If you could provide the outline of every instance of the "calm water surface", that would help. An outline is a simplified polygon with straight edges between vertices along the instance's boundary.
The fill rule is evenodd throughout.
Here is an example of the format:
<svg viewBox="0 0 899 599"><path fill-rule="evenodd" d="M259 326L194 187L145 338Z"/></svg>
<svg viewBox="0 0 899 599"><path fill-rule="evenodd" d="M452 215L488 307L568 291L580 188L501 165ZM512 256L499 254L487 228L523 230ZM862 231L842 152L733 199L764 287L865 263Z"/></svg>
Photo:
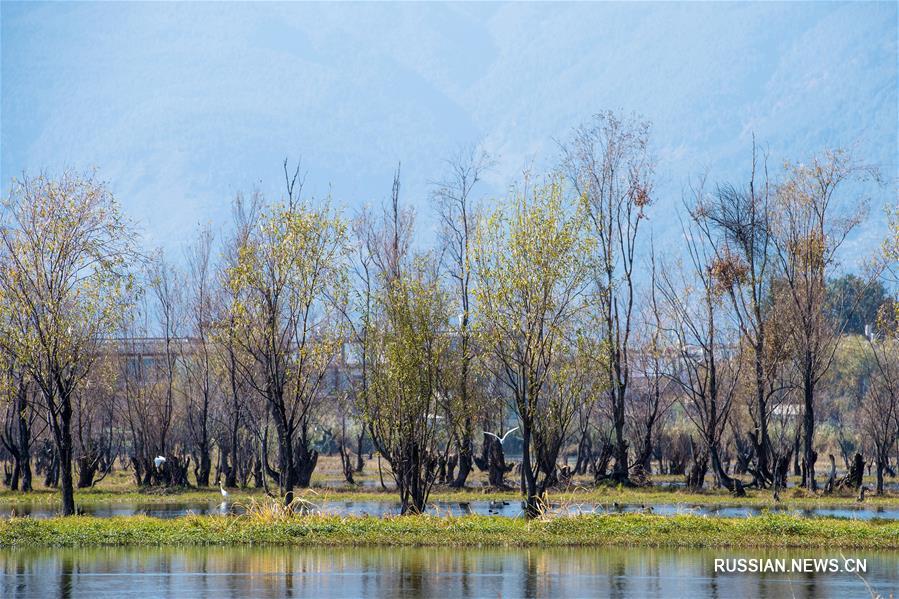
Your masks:
<svg viewBox="0 0 899 599"><path fill-rule="evenodd" d="M639 549L606 548L536 549L527 550L499 549L351 548L215 548L0 550L0 597L21 598L56 597L186 597L209 598L236 597L581 597L780 598L871 597L863 581L854 574L715 574L713 560L717 557L791 558L796 557L840 557L826 552ZM873 591L888 596L899 588L899 552L865 552L844 552L847 557L867 559L867 580Z"/></svg>
<svg viewBox="0 0 899 599"><path fill-rule="evenodd" d="M222 503L218 501L205 502L155 503L109 503L79 506L79 510L86 514L100 517L127 516L141 514L162 518L174 518L192 514L202 515L239 514L243 511L239 503ZM866 520L876 519L899 520L899 507L880 507L860 506L854 507L800 509L772 507L767 509L780 513L788 513L804 517L833 517ZM429 513L461 515L466 514L495 515L509 517L523 517L523 511L519 501L500 502L472 501L468 502L432 502ZM400 513L400 503L392 500L366 501L347 500L322 502L314 505L311 510L319 513L339 515L369 515L380 516ZM753 507L721 505L692 505L683 503L652 505L652 512L661 515L691 514L726 517L746 517L760 515L765 510ZM566 514L573 514L585 512L644 512L644 507L638 504L594 504L586 503L567 506L551 506L554 512ZM14 515L47 518L58 515L60 507L53 504L25 504L0 506L0 518Z"/></svg>

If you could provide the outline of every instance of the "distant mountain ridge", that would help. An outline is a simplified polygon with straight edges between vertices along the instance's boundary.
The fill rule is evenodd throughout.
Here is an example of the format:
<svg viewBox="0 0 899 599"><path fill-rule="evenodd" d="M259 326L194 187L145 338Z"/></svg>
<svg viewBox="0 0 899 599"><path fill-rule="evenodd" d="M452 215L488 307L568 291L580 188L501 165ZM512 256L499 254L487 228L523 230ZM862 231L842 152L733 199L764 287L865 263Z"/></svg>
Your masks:
<svg viewBox="0 0 899 599"><path fill-rule="evenodd" d="M678 248L677 207L689 178L706 172L712 181L746 179L753 133L769 150L773 165L787 158L801 160L823 147L852 146L859 159L879 165L888 184L873 199L871 217L847 243L847 262L869 255L887 233L880 206L897 200L897 4L888 3L616 4L239 5L231 4L112 5L108 4L2 5L2 176L4 193L10 178L25 170L99 167L132 217L141 223L148 245L161 245L179 259L181 244L199 222L226 223L232 195L258 187L272 196L281 193L283 157L304 158L307 191L320 197L329 193L348 210L387 197L396 162L403 161L403 199L417 206L422 244L431 240L436 223L429 210L428 183L441 175L442 159L464 144L479 141L499 159L483 192L498 196L525 166L546 167L558 158L557 144L575 124L603 108L637 112L654 122L653 138L659 163L652 226L661 247Z"/></svg>

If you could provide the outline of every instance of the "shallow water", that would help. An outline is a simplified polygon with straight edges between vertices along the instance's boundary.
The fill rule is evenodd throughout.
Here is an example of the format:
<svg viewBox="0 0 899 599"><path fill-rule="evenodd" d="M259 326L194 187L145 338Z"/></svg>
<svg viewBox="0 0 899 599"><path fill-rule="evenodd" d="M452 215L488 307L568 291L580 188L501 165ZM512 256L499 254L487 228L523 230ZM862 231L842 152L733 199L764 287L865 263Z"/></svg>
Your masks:
<svg viewBox="0 0 899 599"><path fill-rule="evenodd" d="M773 512L794 514L803 517L833 517L864 520L878 519L899 520L899 507L857 507L793 509L782 507L763 508L726 505L694 505L683 503L653 504L651 512L662 515L694 514L715 517L747 517L760 515L767 509ZM239 503L209 502L153 503L109 503L79 506L79 510L85 514L101 517L128 516L140 514L161 518L174 518L192 514L202 515L239 514L243 511ZM452 515L474 514L513 517L524 516L520 501L497 502L483 501L464 502L432 502L429 513ZM380 516L400 513L400 503L393 500L342 501L331 500L312 504L309 510L318 513L340 515L367 515ZM551 512L562 514L643 512L651 509L638 504L584 504L563 505L551 505ZM0 507L0 517L25 516L36 518L47 518L58 515L58 506L37 503Z"/></svg>
<svg viewBox="0 0 899 599"><path fill-rule="evenodd" d="M31 550L0 550L0 596L14 598L61 597L363 597L679 597L838 598L871 596L861 579L854 573L803 573L731 574L714 572L714 558L752 557L765 558L841 557L830 552L687 550L639 548L477 549L387 548L351 548L200 547L194 548L111 548ZM867 560L866 579L874 591L887 596L899 587L899 552L844 552L846 557Z"/></svg>

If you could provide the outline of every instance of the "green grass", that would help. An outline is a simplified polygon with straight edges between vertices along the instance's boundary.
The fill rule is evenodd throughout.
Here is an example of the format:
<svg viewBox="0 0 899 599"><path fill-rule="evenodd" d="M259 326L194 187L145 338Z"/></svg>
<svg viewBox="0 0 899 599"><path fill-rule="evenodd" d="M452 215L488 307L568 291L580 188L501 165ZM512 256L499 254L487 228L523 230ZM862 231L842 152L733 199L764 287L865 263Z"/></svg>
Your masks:
<svg viewBox="0 0 899 599"><path fill-rule="evenodd" d="M0 521L0 547L231 545L253 544L358 546L366 545L413 546L628 546L710 547L811 547L899 549L899 523L887 521L866 522L824 518L802 518L772 513L750 518L710 518L686 515L667 517L644 514L615 514L549 518L532 521L488 516L441 517L427 516L377 518L373 517L302 516L282 517L249 516L237 517L194 516L165 520L141 516L113 518L76 517L39 520L16 518Z"/></svg>

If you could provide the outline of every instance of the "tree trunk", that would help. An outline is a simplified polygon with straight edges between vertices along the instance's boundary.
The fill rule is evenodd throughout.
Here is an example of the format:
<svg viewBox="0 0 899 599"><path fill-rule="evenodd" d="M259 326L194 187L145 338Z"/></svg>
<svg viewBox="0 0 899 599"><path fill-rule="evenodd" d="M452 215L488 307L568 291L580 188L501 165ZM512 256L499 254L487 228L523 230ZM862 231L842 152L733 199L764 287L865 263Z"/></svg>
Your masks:
<svg viewBox="0 0 899 599"><path fill-rule="evenodd" d="M433 474L430 456L426 455L416 442L403 448L400 455L395 455L387 459L390 464L401 499L401 514L423 514L426 508L428 483L421 478L429 479Z"/></svg>
<svg viewBox="0 0 899 599"><path fill-rule="evenodd" d="M624 405L624 396L625 390L619 386L619 389L613 389L614 413L615 451L614 455L615 459L615 463L612 474L612 477L615 482L620 484L629 482L628 477L628 445L624 435L625 420Z"/></svg>
<svg viewBox="0 0 899 599"><path fill-rule="evenodd" d="M264 488L264 477L262 465L262 460L258 457L255 458L253 469L254 487L258 489L259 488Z"/></svg>
<svg viewBox="0 0 899 599"><path fill-rule="evenodd" d="M26 454L25 458L20 458L20 474L21 472L20 487L22 492L29 492L33 490L32 483L32 472L30 462L30 455Z"/></svg>
<svg viewBox="0 0 899 599"><path fill-rule="evenodd" d="M614 448L608 441L604 441L599 454L594 462L594 481L597 483L607 478L607 473L608 465L614 452Z"/></svg>
<svg viewBox="0 0 899 599"><path fill-rule="evenodd" d="M303 488L309 487L311 482L311 477L316 466L319 455L317 451L313 449L309 449L304 440L298 444L294 462L295 474L294 478L296 486Z"/></svg>
<svg viewBox="0 0 899 599"><path fill-rule="evenodd" d="M457 475L450 486L454 488L463 488L472 469L473 459L473 443L470 435L471 423L471 419L466 417L465 430L465 435L462 441L458 445L458 464L459 470Z"/></svg>
<svg viewBox="0 0 899 599"><path fill-rule="evenodd" d="M643 475L651 474L652 470L651 466L652 448L652 422L647 423L647 429L641 441L635 464L641 467Z"/></svg>
<svg viewBox="0 0 899 599"><path fill-rule="evenodd" d="M58 451L59 449L62 499L62 512L63 516L75 515L74 492L72 470L72 441L70 428L72 411L68 401L65 401L60 413L61 423L61 429L56 436L59 441Z"/></svg>
<svg viewBox="0 0 899 599"><path fill-rule="evenodd" d="M857 489L862 485L865 465L864 459L860 453L856 453L848 471L846 475L839 480L836 485L839 488L850 488Z"/></svg>
<svg viewBox="0 0 899 599"><path fill-rule="evenodd" d="M755 353L756 399L758 415L758 424L757 435L750 435L756 456L756 466L758 474L757 480L763 483L772 480L769 462L769 456L771 452L771 447L768 429L767 402L765 388L765 377L763 360L764 352L764 334L762 330L755 348ZM756 318L759 322L761 318L757 313Z"/></svg>
<svg viewBox="0 0 899 599"><path fill-rule="evenodd" d="M804 389L803 444L803 464L805 468L804 485L808 490L814 492L817 488L815 477L815 464L817 455L813 448L814 432L814 384L811 378L811 372L806 372L803 385Z"/></svg>
<svg viewBox="0 0 899 599"><path fill-rule="evenodd" d="M91 455L82 455L77 459L78 467L78 477L77 488L89 488L93 485L94 479L99 463L97 459Z"/></svg>
<svg viewBox="0 0 899 599"><path fill-rule="evenodd" d="M288 444L283 443L279 439L279 472L278 481L280 490L284 495L286 505L292 504L293 499L294 479L295 471L293 463L293 448Z"/></svg>
<svg viewBox="0 0 899 599"><path fill-rule="evenodd" d="M342 469L345 480L348 484L354 485L355 483L353 476L353 470L351 457L349 453L346 449L342 441L341 442L338 449L341 460Z"/></svg>
<svg viewBox="0 0 899 599"><path fill-rule="evenodd" d="M543 510L543 497L538 494L536 481L531 462L530 447L531 433L529 425L522 426L522 461L521 465L523 484L525 495L525 516L528 518L535 518L540 516Z"/></svg>
<svg viewBox="0 0 899 599"><path fill-rule="evenodd" d="M705 477L708 469L708 457L706 453L699 455L695 455L693 463L686 477L686 483L688 488L692 491L699 491L703 489Z"/></svg>
<svg viewBox="0 0 899 599"><path fill-rule="evenodd" d="M361 473L364 468L363 448L365 433L365 426L360 426L360 433L357 439L357 444L356 467L355 469L357 473Z"/></svg>
<svg viewBox="0 0 899 599"><path fill-rule="evenodd" d="M736 496L745 496L745 491L740 480L729 476L723 467L720 459L718 446L716 442L709 441L708 446L709 454L711 458L712 466L715 473L722 486L723 486Z"/></svg>
<svg viewBox="0 0 899 599"><path fill-rule="evenodd" d="M195 474L198 487L209 487L209 483L211 468L211 459L208 444L204 444L200 447L199 456L199 462Z"/></svg>
<svg viewBox="0 0 899 599"><path fill-rule="evenodd" d="M295 484L295 477L296 473L294 461L294 449L292 445L292 438L288 429L288 425L282 413L276 407L276 402L270 400L272 407L272 417L274 421L278 438L278 460L279 471L277 477L280 492L284 495L286 505L290 505L294 499L293 491Z"/></svg>
<svg viewBox="0 0 899 599"><path fill-rule="evenodd" d="M32 491L32 476L30 460L31 460L30 448L31 442L31 435L29 427L27 412L27 393L20 390L18 400L18 453L19 471L21 476L20 481L20 485L22 492L28 492Z"/></svg>
<svg viewBox="0 0 899 599"><path fill-rule="evenodd" d="M829 453L828 457L831 465L830 472L827 482L825 485L824 492L826 494L830 494L833 490L836 483L836 470L835 459L833 455Z"/></svg>
<svg viewBox="0 0 899 599"><path fill-rule="evenodd" d="M588 433L584 431L581 436L578 446L578 451L576 464L574 468L574 473L579 475L586 474L587 471L590 464L590 459L592 452L592 442Z"/></svg>
<svg viewBox="0 0 899 599"><path fill-rule="evenodd" d="M17 491L19 486L19 479L20 469L19 460L18 456L14 456L14 460L11 473L9 471L8 481L7 483L10 490ZM6 467L4 463L4 468Z"/></svg>

